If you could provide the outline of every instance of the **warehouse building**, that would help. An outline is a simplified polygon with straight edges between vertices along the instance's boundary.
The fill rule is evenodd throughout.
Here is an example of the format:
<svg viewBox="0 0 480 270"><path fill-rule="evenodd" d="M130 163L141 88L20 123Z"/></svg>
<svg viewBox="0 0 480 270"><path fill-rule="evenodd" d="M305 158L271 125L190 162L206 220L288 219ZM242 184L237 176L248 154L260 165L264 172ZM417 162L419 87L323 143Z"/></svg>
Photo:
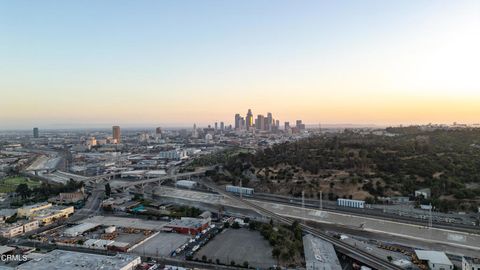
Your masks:
<svg viewBox="0 0 480 270"><path fill-rule="evenodd" d="M185 217L180 218L182 219L173 220L164 226L164 228L168 228L178 233L194 235L199 233L210 225L210 219L191 218Z"/></svg>
<svg viewBox="0 0 480 270"><path fill-rule="evenodd" d="M341 270L342 268L332 244L321 239L308 234L303 237L304 250L306 265L306 270Z"/></svg>
<svg viewBox="0 0 480 270"><path fill-rule="evenodd" d="M73 206L63 207L59 206L56 206L38 211L35 212L31 217L32 219L37 220L43 225L48 225L57 220L66 218L70 216L74 213L74 208Z"/></svg>
<svg viewBox="0 0 480 270"><path fill-rule="evenodd" d="M22 235L25 233L39 228L39 222L36 220L23 220L16 223L10 224L1 224L0 231L0 235L3 237L7 238L11 238L17 236Z"/></svg>
<svg viewBox="0 0 480 270"><path fill-rule="evenodd" d="M108 270L134 270L141 262L141 258L138 256L120 253L114 256L110 256L77 252L61 250L53 250L45 255L29 261L16 267L19 270L29 270L33 269L38 270L66 269L73 270L97 269Z"/></svg>
<svg viewBox="0 0 480 270"><path fill-rule="evenodd" d="M478 258L476 258L462 257L462 270L480 270L480 259Z"/></svg>
<svg viewBox="0 0 480 270"><path fill-rule="evenodd" d="M100 224L94 223L83 223L67 229L66 229L63 234L66 236L73 237L75 237L82 234L87 231L94 229L100 226Z"/></svg>
<svg viewBox="0 0 480 270"><path fill-rule="evenodd" d="M17 213L18 217L29 217L33 215L36 212L52 207L52 204L50 203L38 203L40 204L36 204L22 207L17 209Z"/></svg>
<svg viewBox="0 0 480 270"><path fill-rule="evenodd" d="M449 259L444 252L435 251L415 250L416 255L419 260L427 262L429 269L434 270L449 270L453 269L453 265L452 263Z"/></svg>

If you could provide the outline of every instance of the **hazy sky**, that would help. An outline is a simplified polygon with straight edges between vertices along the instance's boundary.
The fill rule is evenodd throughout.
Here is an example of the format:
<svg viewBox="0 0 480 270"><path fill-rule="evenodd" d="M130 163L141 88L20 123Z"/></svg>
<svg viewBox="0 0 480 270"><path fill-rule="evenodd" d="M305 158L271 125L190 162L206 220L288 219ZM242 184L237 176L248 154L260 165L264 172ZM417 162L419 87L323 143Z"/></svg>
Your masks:
<svg viewBox="0 0 480 270"><path fill-rule="evenodd" d="M232 123L235 112L245 114L250 107L255 114L271 112L283 122L301 119L310 124L325 123L395 124L421 123L480 122L480 1L318 1L241 0L235 1L62 1L12 1L0 1L0 129L42 127L121 125L153 125L172 126L211 123L217 121Z"/></svg>

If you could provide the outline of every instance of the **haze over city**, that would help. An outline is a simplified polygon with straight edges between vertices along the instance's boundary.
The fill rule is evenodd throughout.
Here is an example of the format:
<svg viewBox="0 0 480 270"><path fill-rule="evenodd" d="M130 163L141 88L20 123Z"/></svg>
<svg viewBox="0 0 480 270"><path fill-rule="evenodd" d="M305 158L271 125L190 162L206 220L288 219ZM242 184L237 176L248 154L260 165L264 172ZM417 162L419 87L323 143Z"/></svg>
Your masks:
<svg viewBox="0 0 480 270"><path fill-rule="evenodd" d="M172 0L32 1L4 0L0 2L0 269L16 270L193 270L198 269L327 270L480 270L480 0L342 0Z"/></svg>
<svg viewBox="0 0 480 270"><path fill-rule="evenodd" d="M245 114L248 107L257 112L273 111L283 122L302 118L308 125L330 124L385 125L443 123L477 123L480 112L480 66L480 1L346 1L338 2L304 1L300 4L293 1L211 1L153 1L131 2L127 1L77 2L35 1L28 4L16 1L3 2L0 11L0 90L0 129L83 127L108 127L113 124L136 127L157 125L176 126L206 125L218 120L231 124L234 112Z"/></svg>

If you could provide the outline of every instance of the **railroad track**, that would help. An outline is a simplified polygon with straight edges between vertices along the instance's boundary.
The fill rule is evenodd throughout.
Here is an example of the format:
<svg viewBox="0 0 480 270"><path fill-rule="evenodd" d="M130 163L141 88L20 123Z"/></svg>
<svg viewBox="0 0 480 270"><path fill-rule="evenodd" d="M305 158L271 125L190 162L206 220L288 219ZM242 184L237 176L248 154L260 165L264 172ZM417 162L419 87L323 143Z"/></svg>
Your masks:
<svg viewBox="0 0 480 270"><path fill-rule="evenodd" d="M318 229L310 227L310 226L300 223L300 225L303 231L311 234L323 240L331 243L336 247L338 251L351 257L373 268L381 270L397 270L404 269L383 259L377 257L365 251L356 248L352 246L326 234ZM212 183L201 179L199 182L218 193L235 201L246 205L257 211L261 214L263 214L277 221L291 226L295 219L282 216L261 207L251 202L239 198L221 189Z"/></svg>

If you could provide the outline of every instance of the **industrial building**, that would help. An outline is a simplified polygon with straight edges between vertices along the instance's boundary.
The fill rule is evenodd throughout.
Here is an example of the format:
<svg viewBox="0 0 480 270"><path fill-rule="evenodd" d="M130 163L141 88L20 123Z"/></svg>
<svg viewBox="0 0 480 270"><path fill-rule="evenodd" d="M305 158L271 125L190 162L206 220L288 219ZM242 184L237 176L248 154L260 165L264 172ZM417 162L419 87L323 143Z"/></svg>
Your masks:
<svg viewBox="0 0 480 270"><path fill-rule="evenodd" d="M67 204L72 203L76 203L80 201L83 201L85 197L84 193L80 192L71 192L67 193L60 193L58 197L58 199L60 202L61 203Z"/></svg>
<svg viewBox="0 0 480 270"><path fill-rule="evenodd" d="M478 258L474 258L462 257L462 270L480 270L480 259Z"/></svg>
<svg viewBox="0 0 480 270"><path fill-rule="evenodd" d="M416 255L419 260L424 261L428 264L429 269L434 270L449 270L453 269L453 265L451 261L449 259L444 252L435 251L415 250Z"/></svg>
<svg viewBox="0 0 480 270"><path fill-rule="evenodd" d="M39 221L41 225L47 225L59 219L67 218L67 217L71 216L74 212L74 207L72 206L63 207L59 206L54 206L49 208L38 211L37 211L29 218Z"/></svg>
<svg viewBox="0 0 480 270"><path fill-rule="evenodd" d="M32 270L30 269L43 270L65 269L74 270L95 269L110 270L134 270L141 262L141 258L138 256L120 253L114 256L110 256L77 252L61 250L53 250L45 255L29 261L16 267L19 270Z"/></svg>
<svg viewBox="0 0 480 270"><path fill-rule="evenodd" d="M31 205L22 207L17 209L17 216L20 217L27 217L27 218L31 216L36 212L52 207L52 204L50 203L39 203L37 204Z"/></svg>
<svg viewBox="0 0 480 270"><path fill-rule="evenodd" d="M100 226L100 224L94 223L90 223L86 222L88 223L83 223L72 227L65 230L63 233L65 236L74 237L75 237L82 234L87 231L94 229Z"/></svg>
<svg viewBox="0 0 480 270"><path fill-rule="evenodd" d="M330 243L308 234L303 237L304 250L306 265L306 270L341 270L342 268L339 261L335 251L333 245Z"/></svg>
<svg viewBox="0 0 480 270"><path fill-rule="evenodd" d="M180 219L173 220L164 226L164 228L168 228L178 233L194 235L199 233L210 225L210 219L191 218L187 217L183 217Z"/></svg>
<svg viewBox="0 0 480 270"><path fill-rule="evenodd" d="M0 235L3 237L7 238L11 238L17 236L22 235L25 233L39 228L39 222L36 220L23 220L21 221L16 223L10 224L2 224L0 228Z"/></svg>
<svg viewBox="0 0 480 270"><path fill-rule="evenodd" d="M7 219L13 216L17 213L17 210L15 209L0 209L0 223L4 223Z"/></svg>

